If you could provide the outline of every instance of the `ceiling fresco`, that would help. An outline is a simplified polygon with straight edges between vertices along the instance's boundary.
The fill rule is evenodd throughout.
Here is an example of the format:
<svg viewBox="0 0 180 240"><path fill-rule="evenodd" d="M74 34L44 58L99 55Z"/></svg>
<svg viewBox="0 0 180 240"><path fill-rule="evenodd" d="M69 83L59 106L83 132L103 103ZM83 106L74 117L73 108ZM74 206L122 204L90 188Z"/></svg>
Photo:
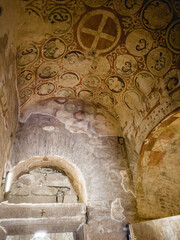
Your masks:
<svg viewBox="0 0 180 240"><path fill-rule="evenodd" d="M143 119L147 118L155 108L159 106L164 97L175 95L177 99L180 83L179 57L180 49L180 6L179 1L157 0L144 1L126 0L122 1L114 0L110 1L104 0L95 1L91 0L18 0L22 7L27 19L18 29L21 34L17 54L18 86L21 112L25 111L30 106L35 102L50 100L55 99L63 104L62 111L68 112L67 105L71 100L71 111L72 115L79 111L85 115L84 106L89 105L93 109L94 119L99 118L95 114L100 114L107 120L107 114L115 122L120 121L121 127L126 128L128 119L135 135ZM119 130L114 131L108 135L120 135ZM33 37L37 34L37 38Z"/></svg>

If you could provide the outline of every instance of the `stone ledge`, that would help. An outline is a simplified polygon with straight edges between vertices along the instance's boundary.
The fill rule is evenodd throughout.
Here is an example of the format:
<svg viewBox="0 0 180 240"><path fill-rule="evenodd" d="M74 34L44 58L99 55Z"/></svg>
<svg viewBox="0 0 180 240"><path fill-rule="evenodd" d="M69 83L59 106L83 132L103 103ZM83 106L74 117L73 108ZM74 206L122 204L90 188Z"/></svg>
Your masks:
<svg viewBox="0 0 180 240"><path fill-rule="evenodd" d="M73 204L16 204L0 203L0 225L6 230L9 235L28 234L34 233L36 231L40 229L49 232L74 232L78 229L80 225L84 224L86 221L86 205L77 203Z"/></svg>

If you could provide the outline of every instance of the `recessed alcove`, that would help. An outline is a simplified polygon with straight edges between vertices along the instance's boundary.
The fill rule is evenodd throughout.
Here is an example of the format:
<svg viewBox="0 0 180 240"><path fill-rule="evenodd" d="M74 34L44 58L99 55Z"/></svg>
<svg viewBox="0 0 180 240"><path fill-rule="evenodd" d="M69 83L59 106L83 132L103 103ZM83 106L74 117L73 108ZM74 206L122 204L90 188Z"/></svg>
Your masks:
<svg viewBox="0 0 180 240"><path fill-rule="evenodd" d="M27 173L22 175L14 182L8 195L7 199L9 203L78 203L78 197L69 179L66 174L62 171L51 168L37 168Z"/></svg>
<svg viewBox="0 0 180 240"><path fill-rule="evenodd" d="M7 240L58 240L74 240L78 231L82 225L86 223L86 204L83 203L85 194L85 186L83 186L83 179L80 172L74 165L69 163L65 160L57 156L43 156L41 157L33 157L17 164L7 175L4 188L4 200L0 205L0 225L5 231L7 236ZM37 237L35 233L39 231L48 232L44 237Z"/></svg>

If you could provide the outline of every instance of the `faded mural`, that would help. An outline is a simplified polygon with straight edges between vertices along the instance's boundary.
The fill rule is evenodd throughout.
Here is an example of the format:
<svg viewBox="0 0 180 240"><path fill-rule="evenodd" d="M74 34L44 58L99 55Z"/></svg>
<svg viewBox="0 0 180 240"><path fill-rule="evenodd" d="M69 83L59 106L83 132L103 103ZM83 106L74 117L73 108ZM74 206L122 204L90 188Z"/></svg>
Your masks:
<svg viewBox="0 0 180 240"><path fill-rule="evenodd" d="M91 104L97 104L111 114L114 121L120 121L121 128L126 136L130 130L132 136L136 137L140 127L145 131L147 125L142 123L151 115L156 118L154 110L164 111L158 108L165 98L170 99L166 103L165 108L169 108L170 101L179 101L179 62L180 42L179 33L180 25L178 3L166 0L134 1L103 1L75 0L71 1L45 0L21 0L27 20L26 29L27 34L29 25L35 26L39 22L43 29L37 40L22 36L17 52L18 82L21 112L34 102L52 98L80 99ZM127 115L126 120L121 114ZM107 133L113 135L115 133Z"/></svg>
<svg viewBox="0 0 180 240"><path fill-rule="evenodd" d="M152 130L143 146L141 151L140 158L138 166L136 188L136 194L137 204L139 215L143 218L160 218L179 214L180 204L180 185L179 187L180 169L179 165L180 159L180 151L179 147L180 143L180 111L176 112L178 113L173 114L159 124L156 128Z"/></svg>
<svg viewBox="0 0 180 240"><path fill-rule="evenodd" d="M179 35L180 25L180 6L178 0L122 0L14 0L17 25L14 38L16 45L16 59L17 75L11 65L11 61L6 50L7 36L3 34L1 39L0 74L0 113L9 139L13 139L15 133L11 130L15 123L13 115L18 114L15 104L15 85L17 79L17 85L19 97L19 126L13 148L11 160L6 163L4 173L11 169L11 164L15 164L30 157L51 154L57 154L76 165L82 171L92 205L88 208L89 232L90 239L110 239L125 238L125 234L122 230L127 222L137 221L138 216L136 210L136 199L139 216L143 218L155 218L179 214L179 196L173 189L179 189L178 177L179 173L177 154L178 150L179 136L176 132L179 128L179 115L174 116L174 120L147 138L148 133L166 116L180 106L180 39ZM6 142L0 138L0 145L7 146ZM136 191L132 188L131 175ZM169 162L170 157L176 160ZM169 186L172 181L175 187ZM58 193L54 190L53 197ZM140 149L144 142L141 154ZM13 92L7 90L13 88ZM12 41L9 41L10 48ZM139 156L140 160L137 167Z"/></svg>

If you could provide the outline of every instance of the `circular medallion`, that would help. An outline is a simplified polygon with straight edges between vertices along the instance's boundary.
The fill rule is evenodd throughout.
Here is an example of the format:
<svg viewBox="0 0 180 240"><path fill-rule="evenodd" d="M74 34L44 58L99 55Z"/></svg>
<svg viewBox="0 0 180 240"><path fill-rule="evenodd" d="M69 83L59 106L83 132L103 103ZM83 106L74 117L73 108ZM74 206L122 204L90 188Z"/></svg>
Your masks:
<svg viewBox="0 0 180 240"><path fill-rule="evenodd" d="M98 57L93 59L93 61L91 63L90 72L100 76L105 75L110 71L110 64L108 60L107 59L107 58L100 56Z"/></svg>
<svg viewBox="0 0 180 240"><path fill-rule="evenodd" d="M153 1L148 1L145 5L142 11L142 17L141 15L143 25L148 29L153 30L159 30L165 28L171 20L173 16L173 9L171 5L170 1L166 0L151 0Z"/></svg>
<svg viewBox="0 0 180 240"><path fill-rule="evenodd" d="M82 90L78 93L78 97L84 100L85 100L89 101L93 99L93 92L89 90Z"/></svg>
<svg viewBox="0 0 180 240"><path fill-rule="evenodd" d="M139 1L135 0L114 0L115 8L116 11L121 15L125 15L130 16L135 13L141 8L143 1L144 0L137 0Z"/></svg>
<svg viewBox="0 0 180 240"><path fill-rule="evenodd" d="M125 83L122 78L121 78L118 76L110 76L106 81L106 83L108 87L111 91L115 93L119 93L122 92L122 91L125 87Z"/></svg>
<svg viewBox="0 0 180 240"><path fill-rule="evenodd" d="M69 101L70 102L66 102L64 105L65 112L66 111L70 113L74 113L78 111L78 106L75 102Z"/></svg>
<svg viewBox="0 0 180 240"><path fill-rule="evenodd" d="M35 77L35 75L33 71L31 70L25 70L21 72L18 79L18 89L21 89L27 86L34 81Z"/></svg>
<svg viewBox="0 0 180 240"><path fill-rule="evenodd" d="M101 92L98 97L99 98L99 102L104 106L109 107L113 107L113 106L115 102L113 95L110 94L106 92Z"/></svg>
<svg viewBox="0 0 180 240"><path fill-rule="evenodd" d="M40 77L42 79L49 79L54 77L58 74L59 70L59 66L56 63L52 62L46 62L42 64L38 69L37 73L38 77Z"/></svg>
<svg viewBox="0 0 180 240"><path fill-rule="evenodd" d="M59 97L66 98L70 98L75 96L75 94L73 90L69 88L62 88L64 89L60 89L60 90L56 92L56 96Z"/></svg>
<svg viewBox="0 0 180 240"><path fill-rule="evenodd" d="M148 54L147 61L147 65L149 69L154 75L158 76L162 76L170 69L172 62L172 56L171 52L167 49L165 48L159 47L155 49L154 49Z"/></svg>
<svg viewBox="0 0 180 240"><path fill-rule="evenodd" d="M175 0L174 7L175 10L178 14L180 11L180 1L179 0Z"/></svg>
<svg viewBox="0 0 180 240"><path fill-rule="evenodd" d="M95 89L100 87L101 86L101 82L100 78L96 77L98 76L93 75L89 75L85 77L84 77L82 81L82 83L85 87Z"/></svg>
<svg viewBox="0 0 180 240"><path fill-rule="evenodd" d="M133 56L126 54L122 55L119 55L115 61L115 68L117 72L121 75L125 76L129 76L135 73L138 67L138 66L137 62Z"/></svg>
<svg viewBox="0 0 180 240"><path fill-rule="evenodd" d="M19 97L20 99L20 104L22 105L29 100L33 93L34 92L30 89L27 88L25 89L21 92L20 93Z"/></svg>
<svg viewBox="0 0 180 240"><path fill-rule="evenodd" d="M140 96L134 91L127 91L124 96L124 101L127 107L132 110L138 110L142 108L142 104Z"/></svg>
<svg viewBox="0 0 180 240"><path fill-rule="evenodd" d="M84 54L80 51L76 50L72 51L71 51L67 53L64 57L64 60L67 64L72 65L76 64L80 64L85 58ZM66 67L66 64L65 65Z"/></svg>
<svg viewBox="0 0 180 240"><path fill-rule="evenodd" d="M49 14L48 21L49 22L52 24L51 28L53 33L56 35L60 35L64 34L69 31L72 25L72 18L71 14L67 9L63 8L56 8Z"/></svg>
<svg viewBox="0 0 180 240"><path fill-rule="evenodd" d="M47 82L42 84L37 87L37 94L40 95L47 95L51 94L54 90L55 89L55 85L54 84L50 82Z"/></svg>
<svg viewBox="0 0 180 240"><path fill-rule="evenodd" d="M63 55L65 51L66 47L65 43L60 39L56 38L51 38L53 39L48 40L43 47L42 53L43 51L43 56L48 59L57 59Z"/></svg>
<svg viewBox="0 0 180 240"><path fill-rule="evenodd" d="M147 96L148 95L149 95L153 88L155 83L155 78L151 73L146 71L143 71L136 74L135 79L135 85L138 90L142 93Z"/></svg>
<svg viewBox="0 0 180 240"><path fill-rule="evenodd" d="M84 54L81 51L75 50L67 53L63 58L62 64L64 68L68 70L69 71L77 72L81 72L81 74L87 74L89 71L90 66L91 62L90 59L86 58Z"/></svg>
<svg viewBox="0 0 180 240"><path fill-rule="evenodd" d="M86 104L88 103L84 104L83 109L84 112L90 114L95 114L97 111L97 109L94 105L90 104Z"/></svg>
<svg viewBox="0 0 180 240"><path fill-rule="evenodd" d="M147 54L150 50L152 46L153 40L152 36L151 35L148 31L142 29L138 29L133 31L127 36L126 42L126 46L129 52L134 55L138 56L142 56Z"/></svg>
<svg viewBox="0 0 180 240"><path fill-rule="evenodd" d="M106 0L97 0L99 1L95 0L83 0L83 1L87 6L92 7L99 7L103 5L108 1Z"/></svg>
<svg viewBox="0 0 180 240"><path fill-rule="evenodd" d="M171 50L176 53L180 53L180 20L179 20L175 22L169 27L167 35L167 40L168 46L170 49Z"/></svg>
<svg viewBox="0 0 180 240"><path fill-rule="evenodd" d="M17 63L19 67L23 67L30 64L36 60L38 56L38 48L33 44L29 44L27 45L23 45L18 49L17 56Z"/></svg>
<svg viewBox="0 0 180 240"><path fill-rule="evenodd" d="M77 85L80 81L80 80L77 74L71 72L67 72L63 74L59 77L59 85L63 86L64 87L73 87Z"/></svg>
<svg viewBox="0 0 180 240"><path fill-rule="evenodd" d="M180 84L180 70L178 69L174 69L172 70L166 74L166 75L164 79L165 79L166 89L169 93L170 92L177 88Z"/></svg>
<svg viewBox="0 0 180 240"><path fill-rule="evenodd" d="M77 31L77 38L79 43L81 47L87 51L94 51L100 53L104 53L109 51L116 46L120 38L121 34L121 30L118 18L111 12L106 10L102 10L98 9L87 13L88 14L84 15L79 24Z"/></svg>

